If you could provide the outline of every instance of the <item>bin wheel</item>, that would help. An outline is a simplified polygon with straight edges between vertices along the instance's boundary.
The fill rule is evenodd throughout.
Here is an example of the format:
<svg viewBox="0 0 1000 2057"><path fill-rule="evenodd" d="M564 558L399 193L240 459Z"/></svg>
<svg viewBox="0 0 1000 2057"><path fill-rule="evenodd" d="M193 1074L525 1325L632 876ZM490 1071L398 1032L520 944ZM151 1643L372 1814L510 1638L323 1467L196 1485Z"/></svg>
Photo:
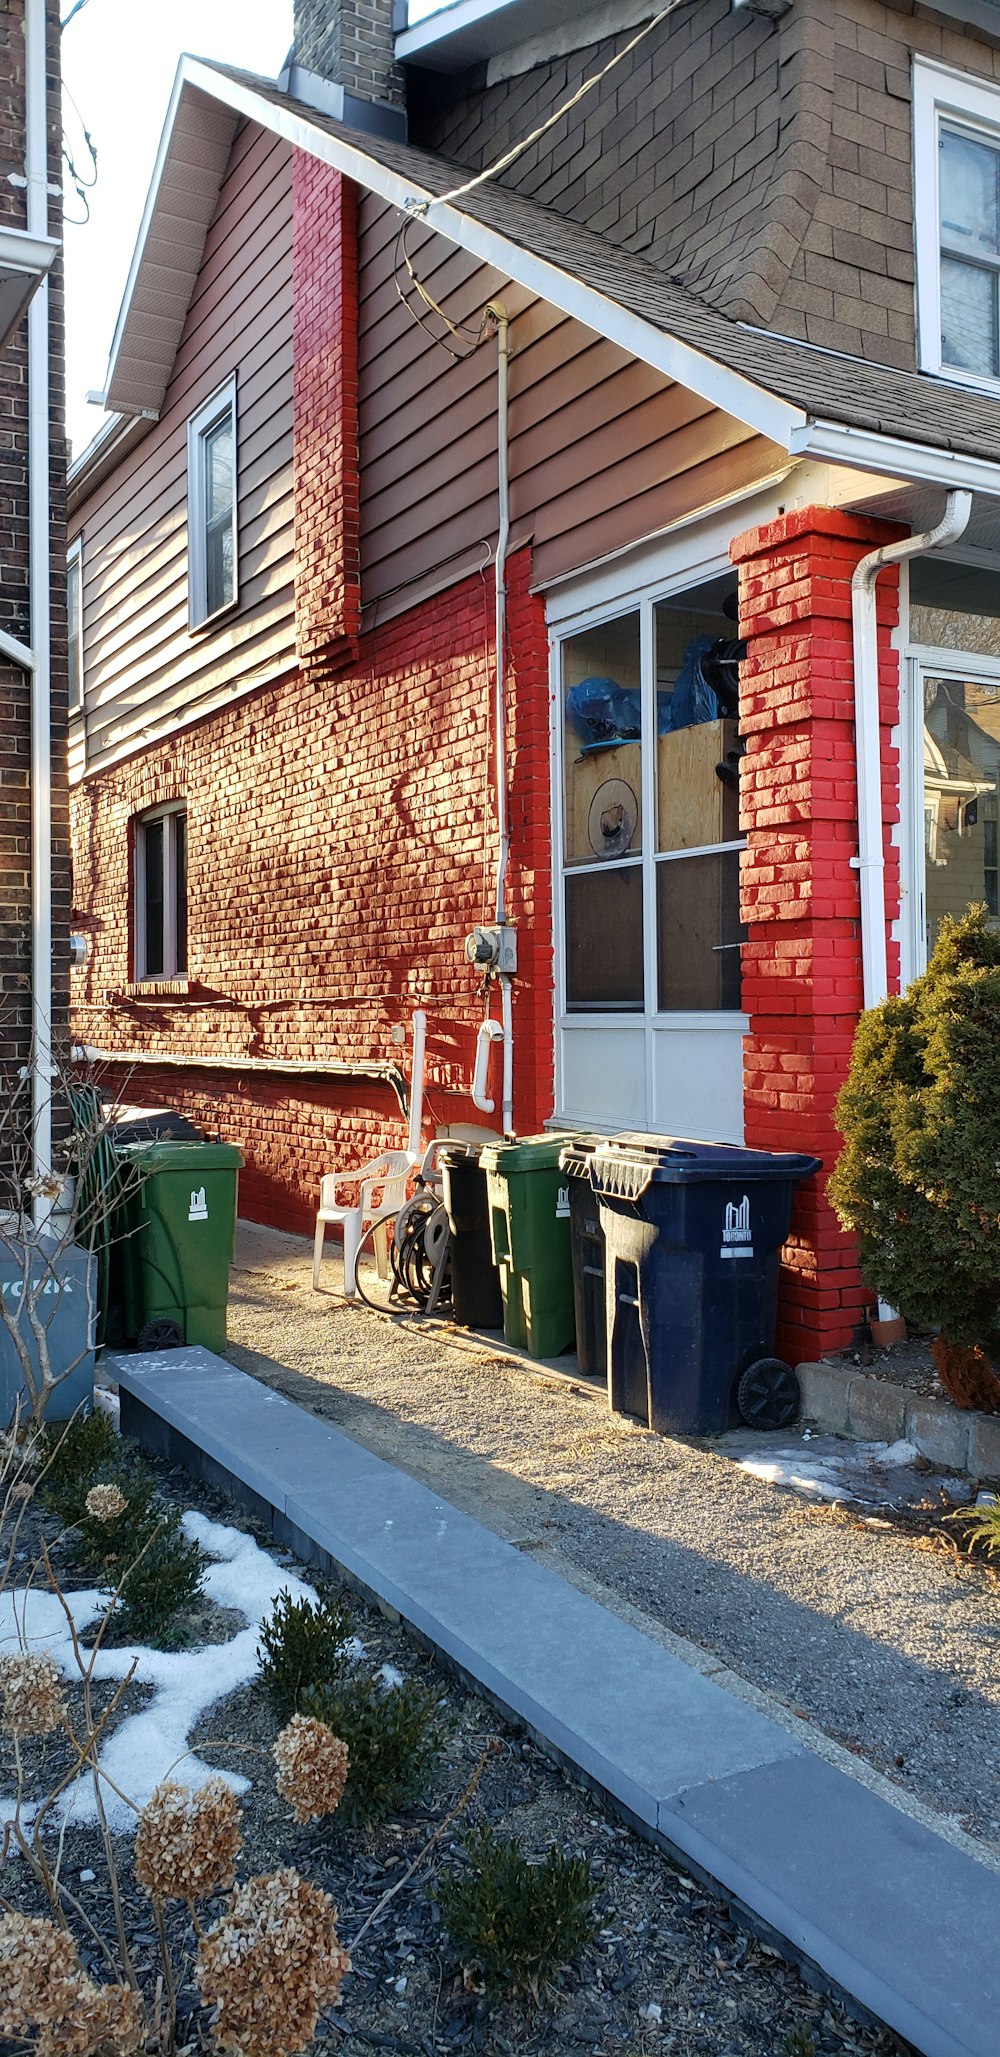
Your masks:
<svg viewBox="0 0 1000 2057"><path fill-rule="evenodd" d="M140 1331L137 1340L139 1349L148 1352L159 1351L182 1347L184 1339L181 1329L175 1321L166 1317L157 1317L147 1322Z"/></svg>
<svg viewBox="0 0 1000 2057"><path fill-rule="evenodd" d="M800 1388L796 1373L784 1362L775 1358L761 1358L750 1365L741 1376L737 1391L737 1403L741 1417L747 1425L756 1429L778 1429L787 1427L796 1419L800 1404Z"/></svg>

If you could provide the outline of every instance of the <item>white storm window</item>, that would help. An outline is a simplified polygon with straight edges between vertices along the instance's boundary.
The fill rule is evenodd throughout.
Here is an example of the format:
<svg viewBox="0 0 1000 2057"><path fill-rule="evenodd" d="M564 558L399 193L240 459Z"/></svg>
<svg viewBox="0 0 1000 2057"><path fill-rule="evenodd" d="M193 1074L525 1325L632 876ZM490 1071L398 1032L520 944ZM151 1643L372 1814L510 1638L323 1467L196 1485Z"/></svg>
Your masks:
<svg viewBox="0 0 1000 2057"><path fill-rule="evenodd" d="M237 423L235 378L230 380L188 421L189 618L191 627L199 627L234 605L237 598Z"/></svg>
<svg viewBox="0 0 1000 2057"><path fill-rule="evenodd" d="M135 907L134 958L136 981L181 977L187 970L187 815L183 804L173 804L140 817L135 824Z"/></svg>
<svg viewBox="0 0 1000 2057"><path fill-rule="evenodd" d="M927 62L916 61L913 86L915 229L920 368L974 384L1000 383L1000 88Z"/></svg>
<svg viewBox="0 0 1000 2057"><path fill-rule="evenodd" d="M67 563L67 583L66 588L68 640L68 705L70 714L81 712L84 704L83 646L82 629L82 543L78 540L70 548Z"/></svg>

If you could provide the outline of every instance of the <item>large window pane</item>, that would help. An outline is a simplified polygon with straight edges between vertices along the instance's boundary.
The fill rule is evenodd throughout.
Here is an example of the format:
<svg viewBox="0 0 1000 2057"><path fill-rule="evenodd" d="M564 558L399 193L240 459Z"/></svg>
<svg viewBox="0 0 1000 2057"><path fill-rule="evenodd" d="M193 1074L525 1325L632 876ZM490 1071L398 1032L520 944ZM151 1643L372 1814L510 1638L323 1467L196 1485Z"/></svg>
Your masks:
<svg viewBox="0 0 1000 2057"><path fill-rule="evenodd" d="M203 456L205 479L205 525L206 610L209 615L231 602L234 594L233 555L234 436L232 414L228 415L204 437Z"/></svg>
<svg viewBox="0 0 1000 2057"><path fill-rule="evenodd" d="M990 376L998 373L996 302L996 273L942 256L941 282L942 359L946 364Z"/></svg>
<svg viewBox="0 0 1000 2057"><path fill-rule="evenodd" d="M175 971L181 973L187 970L187 838L185 813L179 812L172 816L174 839L175 934Z"/></svg>
<svg viewBox="0 0 1000 2057"><path fill-rule="evenodd" d="M997 254L1000 249L1000 206L998 202L998 151L989 143L967 132L943 129L940 141L941 234L943 247L973 255Z"/></svg>
<svg viewBox="0 0 1000 2057"><path fill-rule="evenodd" d="M634 864L565 877L565 937L567 1004L568 1010L603 1009L641 1010L644 1003L642 869Z"/></svg>
<svg viewBox="0 0 1000 2057"><path fill-rule="evenodd" d="M563 703L565 859L567 865L619 860L638 854L642 846L641 792L642 782L640 627L636 612L569 639L563 647Z"/></svg>
<svg viewBox="0 0 1000 2057"><path fill-rule="evenodd" d="M701 848L737 839L739 832L738 662L742 647L735 639L733 620L723 610L723 597L712 587L657 604L655 611L657 740L656 745L657 803L657 849L663 851Z"/></svg>
<svg viewBox="0 0 1000 2057"><path fill-rule="evenodd" d="M959 915L972 904L985 902L991 916L997 916L997 831L1000 782L1000 684L935 677L925 679L924 765L925 903L928 952L932 949L945 914Z"/></svg>
<svg viewBox="0 0 1000 2057"><path fill-rule="evenodd" d="M995 569L951 560L930 554L912 561L909 572L909 637L912 643L1000 657L1000 575Z"/></svg>
<svg viewBox="0 0 1000 2057"><path fill-rule="evenodd" d="M740 945L746 933L739 920L739 851L663 861L657 865L658 1004L660 1011L703 1010L739 1010L741 1002Z"/></svg>

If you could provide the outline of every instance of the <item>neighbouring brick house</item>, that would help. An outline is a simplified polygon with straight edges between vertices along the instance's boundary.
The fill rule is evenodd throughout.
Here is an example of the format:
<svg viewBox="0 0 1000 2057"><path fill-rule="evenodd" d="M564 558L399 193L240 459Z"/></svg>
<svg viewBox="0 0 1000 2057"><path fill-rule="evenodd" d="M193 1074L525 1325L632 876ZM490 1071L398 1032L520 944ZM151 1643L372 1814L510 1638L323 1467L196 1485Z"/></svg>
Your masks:
<svg viewBox="0 0 1000 2057"><path fill-rule="evenodd" d="M415 1006L428 1014L428 1110L434 1124L477 1118L469 1092L478 1030L497 993L462 951L467 932L497 919L497 612L509 853L500 909L518 936L511 1000L514 1123L662 1130L836 1154L833 1108L860 1007L919 970L942 912L997 895L1000 703L1000 7L987 0L696 0L661 14L635 0L587 14L512 0L390 24L383 1L300 0L293 59L277 84L192 59L182 65L111 356L106 398L113 417L71 472L71 537L84 597L85 692L73 745L77 908L92 945L74 997L81 1039L245 1147L244 1208L290 1227L310 1223L319 1173L403 1136L397 1032ZM867 1295L817 1179L800 1195L784 1271L781 1348L798 1360L850 1339ZM495 595L499 458L510 476L504 595ZM500 1115L502 1059L496 1050L489 1089Z"/></svg>
<svg viewBox="0 0 1000 2057"><path fill-rule="evenodd" d="M0 7L0 1058L4 1093L20 1097L22 1067L32 1073L32 1128L36 1173L52 1169L48 1042L64 1047L67 1027L70 881L67 767L67 642L62 267L59 259L61 143L59 9L53 0L16 0Z"/></svg>

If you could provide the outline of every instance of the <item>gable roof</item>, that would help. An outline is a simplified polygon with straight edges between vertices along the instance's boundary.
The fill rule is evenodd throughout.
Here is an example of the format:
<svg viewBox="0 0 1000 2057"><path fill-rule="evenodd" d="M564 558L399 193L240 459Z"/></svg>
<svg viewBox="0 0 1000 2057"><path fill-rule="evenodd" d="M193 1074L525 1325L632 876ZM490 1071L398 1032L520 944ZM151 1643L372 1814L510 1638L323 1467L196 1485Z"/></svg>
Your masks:
<svg viewBox="0 0 1000 2057"><path fill-rule="evenodd" d="M349 127L285 94L271 82L234 68L185 57L181 61L110 358L105 405L116 411L160 410L236 124L241 117L256 121L402 209L423 206L426 225L796 455L812 455L905 478L928 479L1000 495L1000 400L945 381L857 360L750 329L712 308L640 256L610 246L595 231L490 181L448 201L470 173L439 156Z"/></svg>

